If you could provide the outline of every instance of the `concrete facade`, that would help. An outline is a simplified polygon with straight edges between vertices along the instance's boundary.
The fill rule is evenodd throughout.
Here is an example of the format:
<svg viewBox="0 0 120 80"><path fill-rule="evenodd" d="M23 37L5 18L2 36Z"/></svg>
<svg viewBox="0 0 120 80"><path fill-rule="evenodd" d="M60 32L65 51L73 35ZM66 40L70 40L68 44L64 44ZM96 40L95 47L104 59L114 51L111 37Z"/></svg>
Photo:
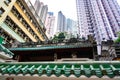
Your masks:
<svg viewBox="0 0 120 80"><path fill-rule="evenodd" d="M5 42L12 43L15 41L22 42L27 42L31 41L35 42L39 41L43 41L47 40L47 38L46 34L45 34L43 29L42 29L40 24L39 24L30 10L28 6L24 0L4 0L0 1L1 12L2 11L4 12L0 14L0 32L1 32L0 36L2 36L5 40ZM5 1L10 1L8 2Z"/></svg>
<svg viewBox="0 0 120 80"><path fill-rule="evenodd" d="M54 33L54 30L55 26L54 28L55 22L55 17L53 12L48 12L47 17L45 22L46 32L47 36L48 34L48 38L53 37Z"/></svg>
<svg viewBox="0 0 120 80"><path fill-rule="evenodd" d="M120 20L117 18L120 18L120 12L119 8L120 8L116 0L104 0L106 1L102 0L76 0L77 14L78 18L78 22L79 30L80 34L78 34L82 37L88 38L87 37L87 35L92 34L96 40L98 45L101 44L101 41L112 40L116 39L117 37L117 32L119 32L120 30Z"/></svg>

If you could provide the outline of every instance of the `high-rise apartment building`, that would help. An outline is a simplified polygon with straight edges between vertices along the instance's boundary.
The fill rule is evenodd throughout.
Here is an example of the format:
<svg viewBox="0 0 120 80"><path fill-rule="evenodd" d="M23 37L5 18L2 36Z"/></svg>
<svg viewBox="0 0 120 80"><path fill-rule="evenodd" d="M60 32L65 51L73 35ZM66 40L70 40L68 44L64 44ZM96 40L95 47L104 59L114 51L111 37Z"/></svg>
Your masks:
<svg viewBox="0 0 120 80"><path fill-rule="evenodd" d="M46 32L47 35L49 39L51 37L54 35L54 30L55 26L54 28L55 22L55 17L53 13L54 12L48 12L47 17L45 22Z"/></svg>
<svg viewBox="0 0 120 80"><path fill-rule="evenodd" d="M2 36L5 40L5 42L12 43L15 41L22 42L28 42L30 41L35 42L48 40L48 39L43 29L42 30L42 26L37 20L31 11L29 7L26 3L25 0L1 0L0 3L0 36Z"/></svg>
<svg viewBox="0 0 120 80"><path fill-rule="evenodd" d="M66 30L68 30L66 31L71 33L72 32L72 28L73 20L69 18L68 18L66 22L67 22L66 25L67 23L66 27L67 25L66 29L67 28Z"/></svg>
<svg viewBox="0 0 120 80"><path fill-rule="evenodd" d="M40 2L40 0L36 0L34 6L35 10L37 14L40 18L43 24L45 23L46 18L48 10L48 6L46 4L45 6L43 2Z"/></svg>
<svg viewBox="0 0 120 80"><path fill-rule="evenodd" d="M62 12L63 11L59 11L58 14L57 27L57 32L65 32L66 30L66 18Z"/></svg>
<svg viewBox="0 0 120 80"><path fill-rule="evenodd" d="M71 33L75 35L78 33L77 25L76 21L73 20L69 18L68 17L66 23L67 21L66 25L67 23L66 27L67 25L66 29L68 30L65 30L69 33Z"/></svg>
<svg viewBox="0 0 120 80"><path fill-rule="evenodd" d="M41 12L40 17L43 23L45 23L46 18L48 10L48 6L46 5L45 4L42 8Z"/></svg>
<svg viewBox="0 0 120 80"><path fill-rule="evenodd" d="M35 3L32 3L31 0L25 0L27 4L30 9L30 10L34 16L35 18L41 26L41 28L45 31L43 32L47 31L45 29L45 24L43 23L41 18L40 17L41 12L42 8L40 7L44 6L44 4L38 0L35 1ZM34 4L34 5L33 6L33 4Z"/></svg>
<svg viewBox="0 0 120 80"><path fill-rule="evenodd" d="M120 8L116 0L76 0L77 13L78 19L78 24L79 28L80 36L83 37L87 38L87 35L92 34L96 40L98 45L101 44L101 41L112 40L116 39L117 37L117 32L119 32L120 30Z"/></svg>
<svg viewBox="0 0 120 80"><path fill-rule="evenodd" d="M34 4L34 6L36 13L39 13L40 11L41 4L40 0L36 0Z"/></svg>

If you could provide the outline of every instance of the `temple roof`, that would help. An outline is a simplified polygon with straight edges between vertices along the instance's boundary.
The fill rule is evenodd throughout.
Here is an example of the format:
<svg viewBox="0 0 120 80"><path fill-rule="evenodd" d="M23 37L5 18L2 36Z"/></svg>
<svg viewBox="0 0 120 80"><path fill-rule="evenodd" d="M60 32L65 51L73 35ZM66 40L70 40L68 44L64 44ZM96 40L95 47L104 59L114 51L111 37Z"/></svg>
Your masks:
<svg viewBox="0 0 120 80"><path fill-rule="evenodd" d="M14 55L10 50L6 48L1 44L0 45L0 51L3 51L5 54L10 56L11 57Z"/></svg>
<svg viewBox="0 0 120 80"><path fill-rule="evenodd" d="M89 44L84 44L80 43L82 44L78 43L74 43L76 44L64 45L41 45L29 47L30 46L26 47L28 46L24 47L10 48L8 48L12 51L20 51L33 50L47 50L58 49L62 49L73 48L77 48L84 47L82 48L87 47L92 47L92 44L88 43Z"/></svg>
<svg viewBox="0 0 120 80"><path fill-rule="evenodd" d="M14 55L9 49L5 48L2 44L4 44L5 43L3 38L1 36L0 39L0 51L4 51L3 52L11 57Z"/></svg>
<svg viewBox="0 0 120 80"><path fill-rule="evenodd" d="M40 76L45 75L49 76L54 75L56 75L58 77L62 75L67 76L65 77L69 77L71 75L76 75L74 76L79 77L83 75L87 77L96 76L100 78L104 76L108 76L108 77L112 78L116 76L120 76L120 62L118 61L101 61L103 62L97 61L86 61L82 62L14 62L8 63L10 62L4 63L0 63L0 72L2 75L7 74L13 74L17 76L18 74L22 74L24 75L28 74L32 75L36 74Z"/></svg>
<svg viewBox="0 0 120 80"><path fill-rule="evenodd" d="M4 42L2 37L0 37L0 44L3 44Z"/></svg>

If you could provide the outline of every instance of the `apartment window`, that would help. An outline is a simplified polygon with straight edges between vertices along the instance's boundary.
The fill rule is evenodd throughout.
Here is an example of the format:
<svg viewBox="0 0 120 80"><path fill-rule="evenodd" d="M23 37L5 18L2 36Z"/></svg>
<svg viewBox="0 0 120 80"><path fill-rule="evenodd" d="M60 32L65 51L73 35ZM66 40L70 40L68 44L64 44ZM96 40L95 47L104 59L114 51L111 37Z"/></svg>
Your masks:
<svg viewBox="0 0 120 80"><path fill-rule="evenodd" d="M12 1L10 0L6 0L3 2L7 5Z"/></svg>
<svg viewBox="0 0 120 80"><path fill-rule="evenodd" d="M6 11L1 7L0 10L0 16Z"/></svg>

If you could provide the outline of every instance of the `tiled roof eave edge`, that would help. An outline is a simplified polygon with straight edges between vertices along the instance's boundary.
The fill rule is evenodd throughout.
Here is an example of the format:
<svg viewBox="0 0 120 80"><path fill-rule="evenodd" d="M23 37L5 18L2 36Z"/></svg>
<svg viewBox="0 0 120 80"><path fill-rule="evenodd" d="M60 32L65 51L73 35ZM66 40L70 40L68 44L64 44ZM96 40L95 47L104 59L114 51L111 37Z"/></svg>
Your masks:
<svg viewBox="0 0 120 80"><path fill-rule="evenodd" d="M5 62L0 62L0 64L29 64L27 65L32 64L108 64L106 63L111 64L115 64L120 63L120 61L81 61L73 62L75 61L71 62L73 61L69 62L7 62L3 63Z"/></svg>

